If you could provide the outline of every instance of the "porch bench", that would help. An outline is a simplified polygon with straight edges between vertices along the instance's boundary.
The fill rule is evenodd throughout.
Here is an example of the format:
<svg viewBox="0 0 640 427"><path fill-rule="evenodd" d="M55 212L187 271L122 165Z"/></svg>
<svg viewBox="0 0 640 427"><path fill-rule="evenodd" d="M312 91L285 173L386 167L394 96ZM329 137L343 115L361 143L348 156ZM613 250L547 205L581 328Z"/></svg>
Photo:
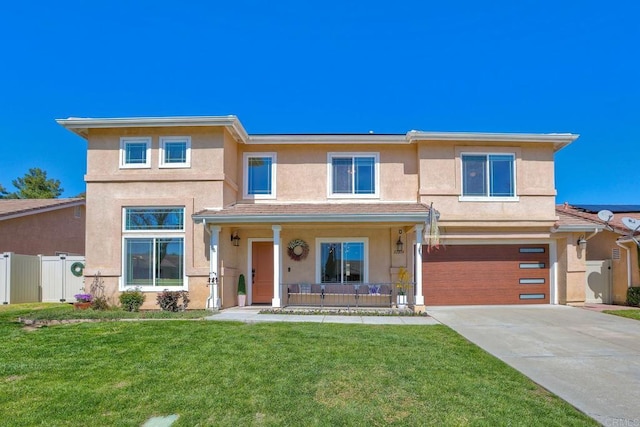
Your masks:
<svg viewBox="0 0 640 427"><path fill-rule="evenodd" d="M376 285L364 284L354 285L332 284L302 284L292 284L287 286L286 304L302 306L306 305L315 306L352 307L356 306L361 307L391 307L392 303L392 289L390 285Z"/></svg>

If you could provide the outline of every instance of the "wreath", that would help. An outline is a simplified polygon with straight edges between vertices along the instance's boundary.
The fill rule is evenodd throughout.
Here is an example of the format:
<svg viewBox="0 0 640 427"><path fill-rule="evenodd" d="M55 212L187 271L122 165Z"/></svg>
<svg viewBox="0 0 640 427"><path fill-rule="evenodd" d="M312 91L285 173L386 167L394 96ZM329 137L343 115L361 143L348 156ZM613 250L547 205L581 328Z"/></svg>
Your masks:
<svg viewBox="0 0 640 427"><path fill-rule="evenodd" d="M74 276L78 277L82 276L84 268L84 264L81 262L74 262L71 266L70 268L71 272Z"/></svg>
<svg viewBox="0 0 640 427"><path fill-rule="evenodd" d="M287 247L288 251L288 255L291 259L295 261L299 261L304 259L308 256L309 250L309 246L304 240L300 239L295 239L290 241Z"/></svg>

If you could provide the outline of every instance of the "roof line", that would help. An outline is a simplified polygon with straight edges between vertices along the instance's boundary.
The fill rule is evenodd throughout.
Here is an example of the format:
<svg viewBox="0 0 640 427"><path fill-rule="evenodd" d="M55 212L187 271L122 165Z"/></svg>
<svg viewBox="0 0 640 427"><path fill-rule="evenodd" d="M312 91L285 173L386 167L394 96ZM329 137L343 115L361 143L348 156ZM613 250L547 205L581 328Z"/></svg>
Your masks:
<svg viewBox="0 0 640 427"><path fill-rule="evenodd" d="M86 199L82 198L74 198L64 202L57 204L40 207L23 209L10 213L4 214L0 214L0 221L6 220L32 215L43 213L56 210L63 209L86 204ZM10 200L16 200L15 198Z"/></svg>

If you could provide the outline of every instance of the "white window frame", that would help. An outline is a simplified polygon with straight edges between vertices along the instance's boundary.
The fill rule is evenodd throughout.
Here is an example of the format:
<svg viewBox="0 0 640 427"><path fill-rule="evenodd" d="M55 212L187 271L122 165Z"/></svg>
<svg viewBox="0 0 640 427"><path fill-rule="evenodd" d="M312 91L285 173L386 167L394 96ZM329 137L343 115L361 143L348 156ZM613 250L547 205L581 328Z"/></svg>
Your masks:
<svg viewBox="0 0 640 427"><path fill-rule="evenodd" d="M151 149L152 137L120 137L120 169L142 169L151 167ZM129 143L146 143L146 163L126 163L126 145Z"/></svg>
<svg viewBox="0 0 640 427"><path fill-rule="evenodd" d="M243 198L255 200L261 199L266 200L271 200L276 199L276 186L277 154L274 152L247 152L243 154ZM249 194L249 165L248 163L250 158L254 158L257 157L266 157L271 158L271 194Z"/></svg>
<svg viewBox="0 0 640 427"><path fill-rule="evenodd" d="M315 282L320 284L322 279L322 264L321 243L363 243L364 248L363 261L363 279L362 284L366 284L369 283L369 239L366 237L347 238L343 237L337 237L333 238L315 238L316 267ZM351 284L361 284L359 282Z"/></svg>
<svg viewBox="0 0 640 427"><path fill-rule="evenodd" d="M159 168L189 168L191 165L191 136L166 136L160 137L159 164ZM166 163L165 154L165 147L167 143L173 143L171 142L186 143L185 162L177 163Z"/></svg>
<svg viewBox="0 0 640 427"><path fill-rule="evenodd" d="M189 290L188 279L186 272L186 252L187 246L185 229L186 223L184 220L186 217L186 211L184 206L127 206L122 208L122 228L123 232L121 242L121 264L122 270L119 282L119 291L138 289L143 292L162 292L165 288L174 291ZM167 287L165 286L139 286L126 284L127 263L126 250L126 240L133 238L149 239L166 238L181 238L183 243L182 272L183 270L183 285ZM155 208L163 209L170 208L177 208L183 210L183 226L181 230L126 230L126 213L127 209L153 209Z"/></svg>
<svg viewBox="0 0 640 427"><path fill-rule="evenodd" d="M517 157L516 153L510 152L462 152L459 157L460 165L460 192L459 201L480 202L515 202L519 201L519 197L517 194ZM464 166L463 157L465 156L487 156L486 173L486 179L487 191L490 187L490 174L488 168L488 162L489 156L511 156L513 160L513 184L514 196L464 196Z"/></svg>
<svg viewBox="0 0 640 427"><path fill-rule="evenodd" d="M327 198L332 199L380 199L380 156L379 152L329 152L327 155ZM351 158L363 157L374 158L374 181L375 189L374 193L368 194L342 193L333 193L333 157L353 157Z"/></svg>

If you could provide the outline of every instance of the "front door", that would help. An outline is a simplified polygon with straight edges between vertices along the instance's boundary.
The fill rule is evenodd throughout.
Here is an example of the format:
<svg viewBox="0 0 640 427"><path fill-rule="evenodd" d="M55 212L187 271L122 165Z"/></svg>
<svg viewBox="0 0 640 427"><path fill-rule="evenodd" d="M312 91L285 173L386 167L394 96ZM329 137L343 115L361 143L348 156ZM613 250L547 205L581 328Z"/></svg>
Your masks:
<svg viewBox="0 0 640 427"><path fill-rule="evenodd" d="M252 303L260 304L265 303L271 304L273 297L273 243L271 242L252 242Z"/></svg>

